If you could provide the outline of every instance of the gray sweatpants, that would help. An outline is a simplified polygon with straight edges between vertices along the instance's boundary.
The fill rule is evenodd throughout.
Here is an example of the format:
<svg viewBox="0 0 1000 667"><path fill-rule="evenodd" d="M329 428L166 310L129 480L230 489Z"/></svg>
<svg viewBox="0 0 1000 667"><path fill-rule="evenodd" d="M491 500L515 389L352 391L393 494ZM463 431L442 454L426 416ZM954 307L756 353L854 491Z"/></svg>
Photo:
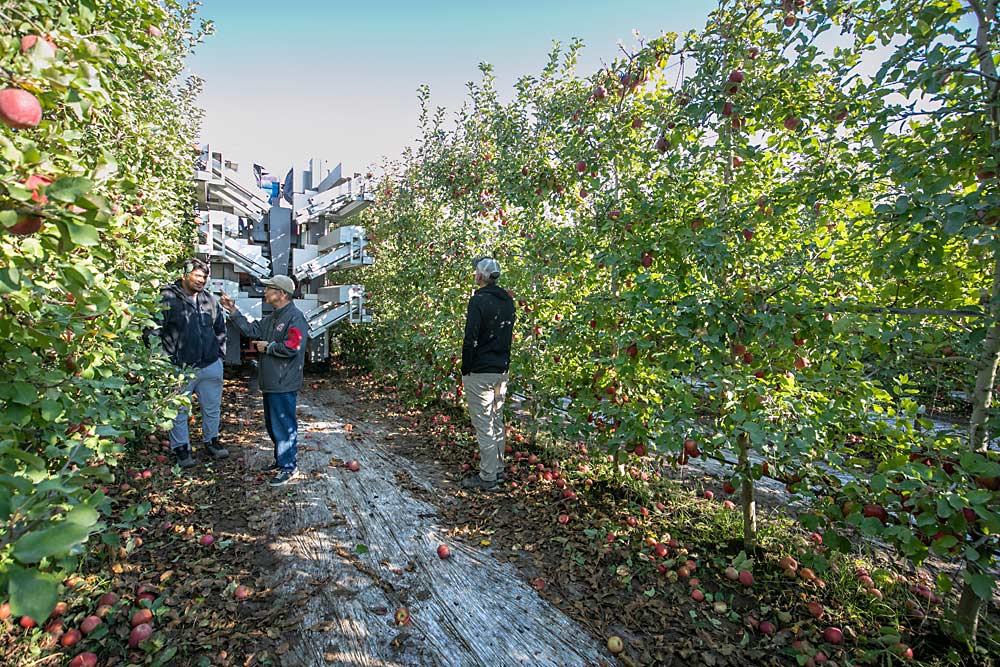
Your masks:
<svg viewBox="0 0 1000 667"><path fill-rule="evenodd" d="M221 358L214 363L198 370L197 374L189 383L184 393L196 395L201 406L203 442L209 442L219 434L219 430L223 384L223 364ZM187 409L182 409L176 417L169 436L172 449L189 445L188 418L188 413Z"/></svg>
<svg viewBox="0 0 1000 667"><path fill-rule="evenodd" d="M484 481L491 482L496 481L503 457L505 445L505 431L503 419L503 405L507 389L508 373L471 373L463 377L463 386L467 397L471 421L474 427L480 451L480 476Z"/></svg>

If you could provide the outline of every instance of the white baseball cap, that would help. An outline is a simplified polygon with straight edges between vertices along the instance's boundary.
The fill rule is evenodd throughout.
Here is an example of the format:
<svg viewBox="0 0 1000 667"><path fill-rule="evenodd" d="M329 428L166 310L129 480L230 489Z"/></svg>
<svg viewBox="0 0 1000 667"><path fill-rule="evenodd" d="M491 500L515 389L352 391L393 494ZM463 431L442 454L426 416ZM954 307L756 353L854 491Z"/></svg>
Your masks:
<svg viewBox="0 0 1000 667"><path fill-rule="evenodd" d="M474 260L473 265L478 274L490 280L497 280L500 275L500 267L498 262L494 259L490 257L482 257Z"/></svg>

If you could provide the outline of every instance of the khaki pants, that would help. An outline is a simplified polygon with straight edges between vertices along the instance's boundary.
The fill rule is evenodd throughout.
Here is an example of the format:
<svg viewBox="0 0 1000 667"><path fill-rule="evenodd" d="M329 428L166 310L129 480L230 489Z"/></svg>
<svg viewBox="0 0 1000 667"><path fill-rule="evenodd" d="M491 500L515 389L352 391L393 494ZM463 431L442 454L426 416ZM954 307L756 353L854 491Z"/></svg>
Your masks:
<svg viewBox="0 0 1000 667"><path fill-rule="evenodd" d="M501 467L505 446L505 431L503 419L503 405L507 389L508 373L471 373L463 377L463 385L467 398L470 415L480 450L480 476L485 482L496 482L498 471Z"/></svg>

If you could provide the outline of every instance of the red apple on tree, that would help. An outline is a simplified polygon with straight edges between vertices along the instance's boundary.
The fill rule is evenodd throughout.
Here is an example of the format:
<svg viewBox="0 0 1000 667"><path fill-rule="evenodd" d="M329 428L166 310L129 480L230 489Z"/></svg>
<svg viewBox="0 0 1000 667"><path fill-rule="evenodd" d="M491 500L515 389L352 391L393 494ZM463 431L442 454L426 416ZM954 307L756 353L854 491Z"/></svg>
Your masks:
<svg viewBox="0 0 1000 667"><path fill-rule="evenodd" d="M0 121L13 129L25 129L35 127L39 124L42 116L41 106L37 98L31 93L25 90L17 88L6 88L0 91Z"/></svg>
<svg viewBox="0 0 1000 667"><path fill-rule="evenodd" d="M888 523L889 516L885 508L879 505L871 504L866 504L863 509L863 516L867 518L870 517L877 518L880 522L884 524Z"/></svg>
<svg viewBox="0 0 1000 667"><path fill-rule="evenodd" d="M39 42L45 46L41 47L48 56L54 55L57 49L56 44L50 38L46 37L41 38L37 35L33 34L29 34L20 37L20 47L22 53L26 53Z"/></svg>
<svg viewBox="0 0 1000 667"><path fill-rule="evenodd" d="M23 236L34 234L41 230L43 224L43 220L40 216L34 215L19 215L16 223L12 226L4 230L10 233Z"/></svg>
<svg viewBox="0 0 1000 667"><path fill-rule="evenodd" d="M790 115L784 119L783 124L786 129L793 132L799 127L801 120L798 116Z"/></svg>

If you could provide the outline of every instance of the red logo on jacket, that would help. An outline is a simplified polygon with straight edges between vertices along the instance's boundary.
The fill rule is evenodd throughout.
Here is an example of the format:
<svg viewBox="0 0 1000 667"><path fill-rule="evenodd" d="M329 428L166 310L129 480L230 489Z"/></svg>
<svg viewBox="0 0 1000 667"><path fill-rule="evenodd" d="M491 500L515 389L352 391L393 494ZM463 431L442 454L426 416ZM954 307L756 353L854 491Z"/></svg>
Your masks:
<svg viewBox="0 0 1000 667"><path fill-rule="evenodd" d="M285 344L289 349L298 350L302 341L302 333L297 327L291 327L290 326Z"/></svg>

